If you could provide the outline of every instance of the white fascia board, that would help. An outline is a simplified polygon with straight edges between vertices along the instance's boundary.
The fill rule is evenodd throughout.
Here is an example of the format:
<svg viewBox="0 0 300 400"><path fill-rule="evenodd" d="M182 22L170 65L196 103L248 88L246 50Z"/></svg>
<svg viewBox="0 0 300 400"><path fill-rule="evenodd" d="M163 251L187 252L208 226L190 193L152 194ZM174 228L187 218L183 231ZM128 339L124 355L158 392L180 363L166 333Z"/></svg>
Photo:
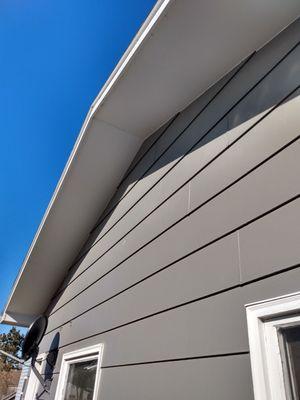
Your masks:
<svg viewBox="0 0 300 400"><path fill-rule="evenodd" d="M24 314L13 314L15 313L7 314L5 313L0 316L0 323L16 326L23 327L29 327L36 317L37 316L31 316L33 315L28 316Z"/></svg>
<svg viewBox="0 0 300 400"><path fill-rule="evenodd" d="M174 0L159 0L155 5L149 15L129 46L113 71L110 76L108 80L104 85L100 92L92 104L91 110L97 110L101 105L113 87L125 72L130 63L136 54L143 44L145 40L151 33L159 19L167 9Z"/></svg>

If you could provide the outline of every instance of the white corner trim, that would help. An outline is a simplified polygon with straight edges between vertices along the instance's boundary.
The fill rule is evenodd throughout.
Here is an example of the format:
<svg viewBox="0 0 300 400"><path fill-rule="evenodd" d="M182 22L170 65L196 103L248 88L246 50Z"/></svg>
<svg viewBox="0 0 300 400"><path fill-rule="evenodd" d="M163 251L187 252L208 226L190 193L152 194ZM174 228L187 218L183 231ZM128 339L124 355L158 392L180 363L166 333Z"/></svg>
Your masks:
<svg viewBox="0 0 300 400"><path fill-rule="evenodd" d="M55 400L62 400L68 372L70 364L72 364L77 362L86 361L94 359L98 359L96 374L95 384L94 389L93 400L98 399L99 388L100 384L101 368L102 359L104 344L99 344L83 348L63 354L58 383L55 396Z"/></svg>
<svg viewBox="0 0 300 400"><path fill-rule="evenodd" d="M255 400L285 400L286 398L283 379L282 366L279 354L279 346L276 327L285 323L299 321L300 323L300 317L291 316L291 313L295 314L300 311L300 292L294 293L246 305L246 309L252 374L254 390Z"/></svg>

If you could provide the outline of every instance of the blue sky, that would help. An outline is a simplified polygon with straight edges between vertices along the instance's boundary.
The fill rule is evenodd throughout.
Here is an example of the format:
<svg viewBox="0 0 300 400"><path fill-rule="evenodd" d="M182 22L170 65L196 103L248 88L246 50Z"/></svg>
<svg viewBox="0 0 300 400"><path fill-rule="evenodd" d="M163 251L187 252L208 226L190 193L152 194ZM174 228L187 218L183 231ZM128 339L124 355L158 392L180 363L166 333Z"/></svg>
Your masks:
<svg viewBox="0 0 300 400"><path fill-rule="evenodd" d="M153 0L0 0L0 105L1 141L0 174L1 181L0 202L0 309L3 310L12 285L48 203L75 141L90 105L155 3ZM0 324L0 333L9 329Z"/></svg>

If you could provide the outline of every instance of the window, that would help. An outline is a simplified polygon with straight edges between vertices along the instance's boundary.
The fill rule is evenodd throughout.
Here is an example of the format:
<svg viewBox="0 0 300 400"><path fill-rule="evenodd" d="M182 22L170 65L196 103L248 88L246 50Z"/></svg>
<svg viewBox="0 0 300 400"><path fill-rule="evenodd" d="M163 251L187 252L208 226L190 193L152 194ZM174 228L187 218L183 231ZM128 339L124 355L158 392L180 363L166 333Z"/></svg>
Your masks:
<svg viewBox="0 0 300 400"><path fill-rule="evenodd" d="M248 327L251 363L255 400L295 400L300 398L300 292L277 298L252 304L246 306Z"/></svg>
<svg viewBox="0 0 300 400"><path fill-rule="evenodd" d="M99 385L100 375L100 370L103 345L97 345L64 354L61 368L55 400L95 400L97 397L97 393Z"/></svg>
<svg viewBox="0 0 300 400"><path fill-rule="evenodd" d="M288 394L290 398L295 398L299 399L300 389L300 326L288 326L283 328L279 331L280 335L282 356L283 358L284 377L287 384L289 390Z"/></svg>

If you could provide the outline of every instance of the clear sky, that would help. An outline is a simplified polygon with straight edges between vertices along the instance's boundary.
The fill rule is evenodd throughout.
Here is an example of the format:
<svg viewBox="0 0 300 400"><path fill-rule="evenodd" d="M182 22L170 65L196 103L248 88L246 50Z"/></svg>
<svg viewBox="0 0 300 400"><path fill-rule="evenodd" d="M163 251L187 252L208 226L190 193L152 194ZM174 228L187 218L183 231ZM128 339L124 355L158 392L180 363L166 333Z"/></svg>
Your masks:
<svg viewBox="0 0 300 400"><path fill-rule="evenodd" d="M1 139L0 174L1 181L0 196L0 310L3 310L12 285L52 194L75 141L90 105L155 3L155 0L0 0L0 124ZM7 331L7 327L0 325L0 333Z"/></svg>

